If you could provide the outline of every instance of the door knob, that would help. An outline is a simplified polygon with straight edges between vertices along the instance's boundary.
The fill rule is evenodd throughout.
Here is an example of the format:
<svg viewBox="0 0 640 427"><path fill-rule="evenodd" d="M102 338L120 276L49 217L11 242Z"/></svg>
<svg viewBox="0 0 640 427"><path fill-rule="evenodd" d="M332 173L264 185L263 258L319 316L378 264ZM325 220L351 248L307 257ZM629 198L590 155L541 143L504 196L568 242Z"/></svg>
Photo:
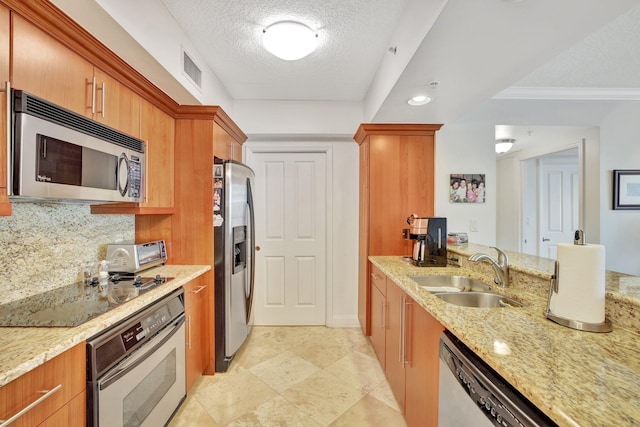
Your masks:
<svg viewBox="0 0 640 427"><path fill-rule="evenodd" d="M260 251L261 250L260 246L256 246L255 249L256 251Z"/></svg>
<svg viewBox="0 0 640 427"><path fill-rule="evenodd" d="M549 241L552 239L546 238L543 237L542 240L544 242Z"/></svg>

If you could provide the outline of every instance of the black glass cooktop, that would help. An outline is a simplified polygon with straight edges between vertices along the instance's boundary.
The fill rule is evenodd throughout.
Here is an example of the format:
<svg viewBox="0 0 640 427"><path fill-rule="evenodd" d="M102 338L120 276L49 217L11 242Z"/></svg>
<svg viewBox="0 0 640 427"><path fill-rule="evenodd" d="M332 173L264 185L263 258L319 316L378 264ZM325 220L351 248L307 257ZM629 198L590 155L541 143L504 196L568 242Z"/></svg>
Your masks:
<svg viewBox="0 0 640 427"><path fill-rule="evenodd" d="M5 327L74 327L94 318L172 279L164 277L157 276L153 278L144 277L130 278L113 277L108 286L86 286L82 283L77 283L67 286L0 305L0 326Z"/></svg>

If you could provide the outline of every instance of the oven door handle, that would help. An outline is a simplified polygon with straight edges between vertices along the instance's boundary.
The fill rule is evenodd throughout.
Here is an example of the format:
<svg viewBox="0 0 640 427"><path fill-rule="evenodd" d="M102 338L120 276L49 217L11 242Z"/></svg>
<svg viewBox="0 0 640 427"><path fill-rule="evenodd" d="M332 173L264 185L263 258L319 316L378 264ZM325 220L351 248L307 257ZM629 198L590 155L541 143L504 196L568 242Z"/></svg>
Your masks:
<svg viewBox="0 0 640 427"><path fill-rule="evenodd" d="M133 353L118 367L98 381L98 386L100 390L104 390L144 361L148 355L154 352L168 341L178 330L185 322L185 315L183 314L168 325L164 330L154 337L152 341L146 344L154 344L150 349L146 350L144 349L144 345L137 351Z"/></svg>

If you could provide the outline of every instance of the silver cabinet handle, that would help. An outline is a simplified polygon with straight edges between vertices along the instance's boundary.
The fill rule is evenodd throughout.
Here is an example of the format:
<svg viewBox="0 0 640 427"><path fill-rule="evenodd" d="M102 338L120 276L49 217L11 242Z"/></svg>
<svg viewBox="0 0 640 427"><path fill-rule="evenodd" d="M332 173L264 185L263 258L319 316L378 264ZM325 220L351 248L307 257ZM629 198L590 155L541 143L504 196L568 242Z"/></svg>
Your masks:
<svg viewBox="0 0 640 427"><path fill-rule="evenodd" d="M552 239L546 238L543 237L542 240L544 242L550 241Z"/></svg>
<svg viewBox="0 0 640 427"><path fill-rule="evenodd" d="M88 86L91 86L91 104L90 106L92 115L93 114L95 114L95 107L96 89L95 91L96 83L96 78L94 75L90 82L87 83Z"/></svg>
<svg viewBox="0 0 640 427"><path fill-rule="evenodd" d="M406 364L411 364L411 358L410 360L411 355L410 354L408 358L407 352L408 353L406 348L407 344L407 340L406 336L408 328L407 327L407 309L408 307L412 307L412 304L408 298L405 298L404 306L405 310L405 312L404 321L405 325L403 329L403 343L404 347L403 354L403 364L408 365ZM413 315L413 311L411 315L412 317ZM409 320L412 321L412 318Z"/></svg>
<svg viewBox="0 0 640 427"><path fill-rule="evenodd" d="M404 308L405 308L404 296L402 294L400 301L400 328L399 351L399 363L404 364L404 338L405 316Z"/></svg>
<svg viewBox="0 0 640 427"><path fill-rule="evenodd" d="M187 348L190 350L192 348L191 331L191 316L187 316L186 318L187 334Z"/></svg>
<svg viewBox="0 0 640 427"><path fill-rule="evenodd" d="M57 386L50 390L43 390L38 392L44 394L33 402L8 419L6 420L0 420L0 427L5 427L12 423L17 419L51 396L62 388L62 384L58 384Z"/></svg>
<svg viewBox="0 0 640 427"><path fill-rule="evenodd" d="M197 294L204 290L207 286L208 285L201 285L196 289L191 291L191 293L196 294Z"/></svg>
<svg viewBox="0 0 640 427"><path fill-rule="evenodd" d="M11 159L11 142L12 138L11 131L11 120L12 114L11 105L11 85L10 81L6 81L5 84L6 99L5 108L6 108L5 115L6 124L5 128L6 134L6 165L6 171L7 177L6 185L7 195L11 195L12 181L12 176L11 172L12 168Z"/></svg>
<svg viewBox="0 0 640 427"><path fill-rule="evenodd" d="M105 82L103 81L100 88L95 87L95 92L100 91L101 93L101 109L99 112L102 118L106 117L105 116L105 94L106 96L105 87Z"/></svg>
<svg viewBox="0 0 640 427"><path fill-rule="evenodd" d="M385 320L384 316L385 312L384 307L385 309L385 302L381 302L381 319L380 326L381 330L384 330L385 328Z"/></svg>

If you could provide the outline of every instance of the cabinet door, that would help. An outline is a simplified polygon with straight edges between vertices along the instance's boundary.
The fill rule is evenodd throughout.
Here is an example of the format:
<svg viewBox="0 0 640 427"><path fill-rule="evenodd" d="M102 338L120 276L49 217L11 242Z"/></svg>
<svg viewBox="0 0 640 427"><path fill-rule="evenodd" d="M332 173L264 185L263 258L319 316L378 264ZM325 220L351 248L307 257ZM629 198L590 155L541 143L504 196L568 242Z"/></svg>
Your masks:
<svg viewBox="0 0 640 427"><path fill-rule="evenodd" d="M11 425L12 427L31 426L37 425L51 416L79 394L86 389L86 344L83 342L0 388L0 419L6 420L44 395L45 390L49 392L49 396L36 406L14 421Z"/></svg>
<svg viewBox="0 0 640 427"><path fill-rule="evenodd" d="M62 426L67 427L82 427L86 426L86 408L87 404L85 391L83 391L42 423L38 427L58 427Z"/></svg>
<svg viewBox="0 0 640 427"><path fill-rule="evenodd" d="M12 84L15 89L21 89L80 114L91 117L91 88L90 84L93 77L93 65L17 14L12 14Z"/></svg>
<svg viewBox="0 0 640 427"><path fill-rule="evenodd" d="M95 96L92 96L93 100L93 119L129 135L140 138L140 108L141 98L135 93L96 67L94 70L95 82Z"/></svg>
<svg viewBox="0 0 640 427"><path fill-rule="evenodd" d="M11 205L8 200L7 177L7 145L7 125L6 121L7 117L7 94L5 90L0 93L0 215L11 215ZM5 82L9 81L10 69L10 54L10 15L9 10L5 5L0 5L0 82L5 88Z"/></svg>
<svg viewBox="0 0 640 427"><path fill-rule="evenodd" d="M187 391L191 388L203 372L208 361L208 336L205 334L207 318L206 313L206 303L209 291L202 278L198 278L185 285L186 334L186 373Z"/></svg>
<svg viewBox="0 0 640 427"><path fill-rule="evenodd" d="M175 120L171 117L145 100L141 100L141 139L146 140L146 159L145 166L146 170L145 191L146 196L145 201L142 205L146 207L171 208L174 206L174 154Z"/></svg>
<svg viewBox="0 0 640 427"><path fill-rule="evenodd" d="M389 283L387 289L387 307L388 313L387 317L386 344L385 371L386 375L399 407L404 411L405 405L405 365L404 361L405 343L405 313L406 294L395 284Z"/></svg>
<svg viewBox="0 0 640 427"><path fill-rule="evenodd" d="M358 319L364 334L369 336L370 332L370 309L369 276L368 272L369 266L368 256L369 236L369 171L368 150L369 144L367 139L359 146L359 154L360 158L359 165L359 238L358 271Z"/></svg>
<svg viewBox="0 0 640 427"><path fill-rule="evenodd" d="M371 331L370 340L376 354L383 369L385 369L386 349L385 350L386 322L386 298L378 288L372 285L371 292Z"/></svg>
<svg viewBox="0 0 640 427"><path fill-rule="evenodd" d="M444 328L437 320L414 302L410 298L407 307L407 355L405 395L405 418L409 427L437 426L438 401L439 363L439 343L440 335Z"/></svg>

